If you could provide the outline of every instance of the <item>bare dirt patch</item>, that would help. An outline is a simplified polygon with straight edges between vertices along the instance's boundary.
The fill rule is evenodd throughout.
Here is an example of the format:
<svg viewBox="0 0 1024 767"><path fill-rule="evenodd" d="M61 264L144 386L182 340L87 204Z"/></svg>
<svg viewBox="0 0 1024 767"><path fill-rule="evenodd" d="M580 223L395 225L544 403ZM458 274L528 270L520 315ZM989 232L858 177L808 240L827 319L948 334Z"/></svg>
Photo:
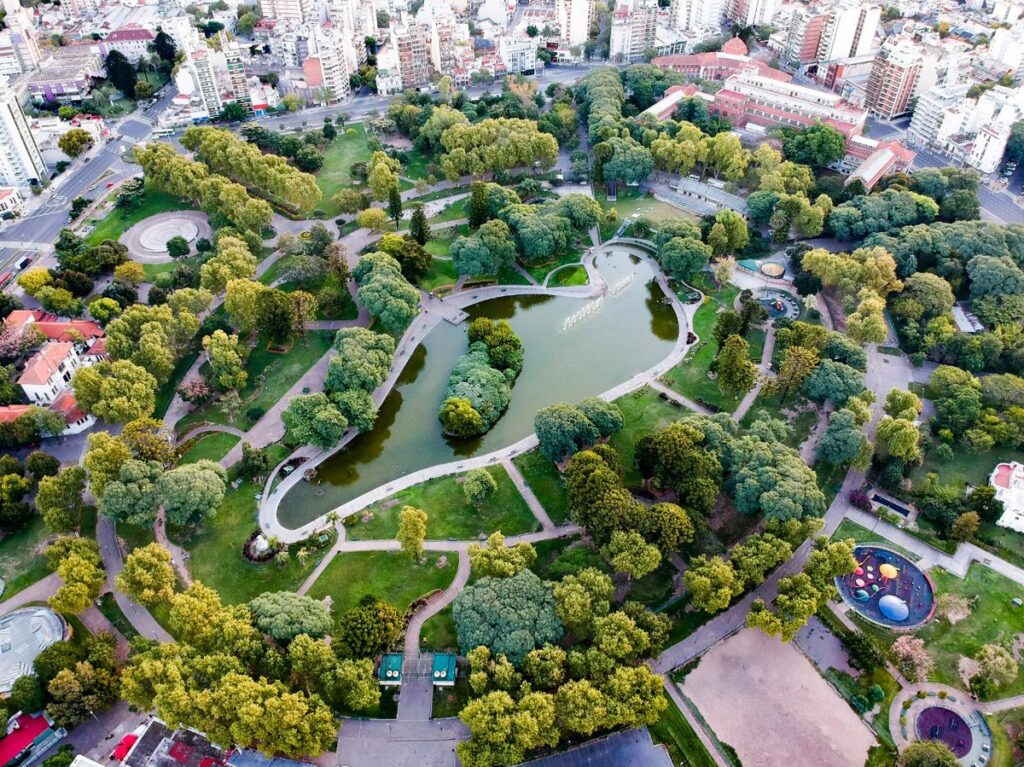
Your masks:
<svg viewBox="0 0 1024 767"><path fill-rule="evenodd" d="M972 678L978 675L980 671L980 667L977 661L965 656L960 656L958 664L958 671L963 684L968 687Z"/></svg>
<svg viewBox="0 0 1024 767"><path fill-rule="evenodd" d="M777 767L781 765L828 765L832 767L863 767L870 747L876 744L875 737L846 702L841 699L797 648L752 629L745 629L709 652L686 678L682 689L693 701L719 738L734 747L744 767Z"/></svg>

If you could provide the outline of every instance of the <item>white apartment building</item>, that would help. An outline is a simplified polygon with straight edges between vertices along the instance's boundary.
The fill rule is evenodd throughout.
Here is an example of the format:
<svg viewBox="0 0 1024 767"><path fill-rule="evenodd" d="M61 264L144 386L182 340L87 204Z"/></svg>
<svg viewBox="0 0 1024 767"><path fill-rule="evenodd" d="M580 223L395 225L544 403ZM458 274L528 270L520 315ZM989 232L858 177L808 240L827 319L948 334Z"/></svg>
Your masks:
<svg viewBox="0 0 1024 767"><path fill-rule="evenodd" d="M70 380L79 367L84 367L77 345L72 342L49 342L28 360L24 370L18 380L28 399L34 404L46 407L68 388Z"/></svg>
<svg viewBox="0 0 1024 767"><path fill-rule="evenodd" d="M191 52L190 61L194 79L202 101L209 116L214 117L220 114L223 107L212 52L206 48L201 48Z"/></svg>
<svg viewBox="0 0 1024 767"><path fill-rule="evenodd" d="M657 4L650 4L645 0L636 0L632 4L628 2L617 5L611 19L609 55L613 61L632 61L642 58L645 50L654 48L657 28Z"/></svg>
<svg viewBox="0 0 1024 767"><path fill-rule="evenodd" d="M921 96L911 122L910 133L914 141L939 151L956 161L964 163L984 173L994 172L1002 159L1013 123L1024 118L1024 93L1021 89L998 86L981 94L977 99L966 98L967 86L962 84L936 86Z"/></svg>
<svg viewBox="0 0 1024 767"><path fill-rule="evenodd" d="M499 55L508 73L512 74L535 71L537 63L537 45L535 41L529 38L517 38L507 35L503 35L498 42Z"/></svg>
<svg viewBox="0 0 1024 767"><path fill-rule="evenodd" d="M314 3L310 0L260 0L264 18L272 19L279 23L302 24L312 20L313 7Z"/></svg>
<svg viewBox="0 0 1024 767"><path fill-rule="evenodd" d="M822 61L829 61L864 55L872 51L881 16L881 6L850 0L842 0L829 11L829 22L823 31L817 58Z"/></svg>
<svg viewBox="0 0 1024 767"><path fill-rule="evenodd" d="M723 0L673 0L670 10L671 23L673 28L680 31L702 32L706 30L713 30L717 31L720 27L723 16Z"/></svg>
<svg viewBox="0 0 1024 767"><path fill-rule="evenodd" d="M233 42L224 47L224 51L227 67L228 80L233 97L232 101L242 104L250 115L253 111L252 102L242 54L242 50L238 44Z"/></svg>
<svg viewBox="0 0 1024 767"><path fill-rule="evenodd" d="M307 81L311 86L322 88L322 99L317 99L325 104L336 104L347 99L350 93L349 72L345 55L343 33L332 26L324 25L314 29L310 39L313 49L303 66Z"/></svg>
<svg viewBox="0 0 1024 767"><path fill-rule="evenodd" d="M430 31L430 57L434 70L440 73L452 75L458 63L458 56L456 44L459 35L458 30L458 24L453 14L437 14L433 16Z"/></svg>
<svg viewBox="0 0 1024 767"><path fill-rule="evenodd" d="M47 170L14 90L10 86L6 77L0 77L0 185L19 187L46 178Z"/></svg>
<svg viewBox="0 0 1024 767"><path fill-rule="evenodd" d="M568 46L582 45L588 40L591 23L594 16L594 0L559 0L558 5L560 26L562 31L562 35Z"/></svg>
<svg viewBox="0 0 1024 767"><path fill-rule="evenodd" d="M778 0L730 0L726 9L726 15L734 22L742 26L761 26L771 24L779 6Z"/></svg>
<svg viewBox="0 0 1024 767"><path fill-rule="evenodd" d="M1024 74L1024 23L1019 22L1010 29L1002 28L995 30L988 46L988 59L1009 70L1014 80L1019 81Z"/></svg>

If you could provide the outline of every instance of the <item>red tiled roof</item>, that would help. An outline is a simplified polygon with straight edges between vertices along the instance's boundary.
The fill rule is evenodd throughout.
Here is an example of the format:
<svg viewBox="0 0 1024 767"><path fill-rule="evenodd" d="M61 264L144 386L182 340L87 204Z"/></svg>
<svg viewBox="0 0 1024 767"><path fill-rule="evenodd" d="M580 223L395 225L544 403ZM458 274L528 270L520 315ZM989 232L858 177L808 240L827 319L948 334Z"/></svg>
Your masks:
<svg viewBox="0 0 1024 767"><path fill-rule="evenodd" d="M13 421L18 417L26 412L32 406L17 404L0 407L0 423L7 423Z"/></svg>
<svg viewBox="0 0 1024 767"><path fill-rule="evenodd" d="M114 31L104 38L104 42L135 41L148 41L156 38L149 30L139 27L126 27Z"/></svg>
<svg viewBox="0 0 1024 767"><path fill-rule="evenodd" d="M996 472L993 480L993 484L1002 488L1010 488L1010 479L1014 470L1009 464L1001 463L996 468Z"/></svg>
<svg viewBox="0 0 1024 767"><path fill-rule="evenodd" d="M722 52L735 55L742 55L744 56L748 54L748 48L741 38L737 37L733 37L724 44L722 48Z"/></svg>
<svg viewBox="0 0 1024 767"><path fill-rule="evenodd" d="M50 410L61 415L67 424L75 423L85 417L85 413L79 409L74 394L69 390L67 390L59 395L50 406Z"/></svg>
<svg viewBox="0 0 1024 767"><path fill-rule="evenodd" d="M11 312L5 319L5 325L8 327L21 327L31 321L38 321L43 319L48 316L40 310L31 310L19 309Z"/></svg>
<svg viewBox="0 0 1024 767"><path fill-rule="evenodd" d="M68 357L74 346L71 342L53 342L47 344L29 360L18 382L21 385L44 385L58 369L59 365Z"/></svg>
<svg viewBox="0 0 1024 767"><path fill-rule="evenodd" d="M42 715L34 716L23 714L16 719L18 728L0 740L0 765L6 765L30 746L37 736L49 729L50 725Z"/></svg>
<svg viewBox="0 0 1024 767"><path fill-rule="evenodd" d="M96 323L89 320L77 320L66 322L41 320L35 323L35 327L39 329L48 339L55 341L70 341L75 339L71 331L77 331L84 339L104 337L104 330Z"/></svg>

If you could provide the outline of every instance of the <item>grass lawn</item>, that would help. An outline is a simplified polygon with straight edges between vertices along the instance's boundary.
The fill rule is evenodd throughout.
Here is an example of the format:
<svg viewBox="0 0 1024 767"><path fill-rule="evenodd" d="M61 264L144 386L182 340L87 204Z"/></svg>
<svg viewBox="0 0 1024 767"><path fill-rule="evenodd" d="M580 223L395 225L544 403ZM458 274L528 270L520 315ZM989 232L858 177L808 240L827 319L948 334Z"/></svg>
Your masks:
<svg viewBox="0 0 1024 767"><path fill-rule="evenodd" d="M142 264L146 282L154 282L159 275L164 274L170 274L178 264L184 264L190 266L198 272L203 260L197 253L196 255L175 260L176 261L155 264L151 263Z"/></svg>
<svg viewBox="0 0 1024 767"><path fill-rule="evenodd" d="M602 241L611 238L625 219L633 219L634 214L638 214L635 218L647 218L657 229L657 222L669 219L683 219L697 222L697 217L668 203L657 200L653 197L642 196L636 189L620 186L616 201L609 202L603 185L595 194L595 198L605 210L614 209L616 216L612 223L601 223L600 232Z"/></svg>
<svg viewBox="0 0 1024 767"><path fill-rule="evenodd" d="M716 763L714 759L700 740L697 734L670 697L666 696L668 706L658 722L648 728L654 743L664 744L670 755L673 764L691 767L715 767Z"/></svg>
<svg viewBox="0 0 1024 767"><path fill-rule="evenodd" d="M581 265L572 265L557 269L550 277L548 284L549 287L571 286L586 285L588 281L586 269Z"/></svg>
<svg viewBox="0 0 1024 767"><path fill-rule="evenodd" d="M671 563L664 559L661 565L654 571L643 578L631 582L627 598L641 603L653 609L663 606L670 598L673 588L673 577L678 571Z"/></svg>
<svg viewBox="0 0 1024 767"><path fill-rule="evenodd" d="M428 166L434 162L433 157L417 149L410 149L406 155L406 161L404 164L401 175L415 180L426 180L429 175Z"/></svg>
<svg viewBox="0 0 1024 767"><path fill-rule="evenodd" d="M432 719L456 717L471 698L472 694L468 678L468 669L459 669L454 687L435 687L433 693Z"/></svg>
<svg viewBox="0 0 1024 767"><path fill-rule="evenodd" d="M919 556L897 545L880 535L848 519L844 519L832 536L832 540L843 540L851 538L858 544L867 543L882 543L887 547L905 556L912 561L918 561Z"/></svg>
<svg viewBox="0 0 1024 767"><path fill-rule="evenodd" d="M467 208L469 197L465 197L453 202L438 214L429 219L428 223L432 225L437 224L460 220L468 217Z"/></svg>
<svg viewBox="0 0 1024 767"><path fill-rule="evenodd" d="M1009 711L1001 712L996 715L986 717L993 732L993 755L991 763L994 767L1010 767L1024 761L1024 742L1019 742L1019 737L1024 731L1024 708L1018 708ZM1018 744L1015 749L1014 743Z"/></svg>
<svg viewBox="0 0 1024 767"><path fill-rule="evenodd" d="M976 486L987 484L990 474L997 463L1013 461L1024 462L1024 451L1005 448L997 448L990 450L976 452L960 449L955 450L955 460L947 464L937 458L934 449L927 450L923 464L913 470L910 476L915 488L922 484L930 472L937 473L942 484L963 486L965 484Z"/></svg>
<svg viewBox="0 0 1024 767"><path fill-rule="evenodd" d="M358 188L360 184L353 184L354 179L351 173L351 166L358 162L368 162L371 154L367 142L364 127L360 124L353 124L339 131L339 135L324 152L324 165L316 175L317 183L322 193L322 198L318 207L325 212L325 218L334 218L337 214L337 209L331 198L338 192L347 188Z"/></svg>
<svg viewBox="0 0 1024 767"><path fill-rule="evenodd" d="M440 287L452 285L457 282L459 275L451 259L444 259L434 258L429 270L417 280L417 286L426 291L432 291ZM428 246L433 243L428 242Z"/></svg>
<svg viewBox="0 0 1024 767"><path fill-rule="evenodd" d="M614 402L623 411L624 421L623 428L611 437L610 443L619 453L624 471L624 480L627 486L638 486L641 482L641 478L635 466L635 445L640 438L657 431L691 412L673 402L663 398L652 389L645 387L620 398Z"/></svg>
<svg viewBox="0 0 1024 767"><path fill-rule="evenodd" d="M973 564L963 580L936 567L930 572L937 594L957 593L975 601L971 614L954 625L945 620L935 620L916 633L925 640L928 651L937 662L930 678L954 686L962 686L957 671L960 656L974 657L983 645L994 643L1009 648L1021 625L1021 608L1014 607L1010 600L1016 597L1024 597L1024 587L982 565ZM1021 694L1024 690L1024 676L1019 675L1016 681L996 692L996 698Z"/></svg>
<svg viewBox="0 0 1024 767"><path fill-rule="evenodd" d="M422 509L428 513L427 538L436 540L449 538L470 539L499 530L507 536L539 530L540 526L504 469L498 466L487 468L499 486L494 494L478 508L474 508L465 499L460 481L461 476L450 476L433 479L402 491L388 499L368 507L367 511L372 512L373 518L365 522L359 522L349 528L351 536L363 539L377 539L394 538L397 532L400 511L406 504Z"/></svg>
<svg viewBox="0 0 1024 767"><path fill-rule="evenodd" d="M294 555L300 546L293 547L291 560L284 566L275 563L253 564L243 557L242 546L257 526L255 493L263 488L259 485L244 482L238 489L229 491L214 517L207 519L198 529L171 530L172 537L190 552L189 568L194 578L217 590L226 603L235 604L245 602L266 591L294 591L314 568L318 557L314 554L302 565Z"/></svg>
<svg viewBox="0 0 1024 767"><path fill-rule="evenodd" d="M179 459L178 464L194 463L200 460L210 460L217 461L224 457L239 440L237 436L225 433L209 433L196 440Z"/></svg>
<svg viewBox="0 0 1024 767"><path fill-rule="evenodd" d="M250 354L246 367L249 377L240 394L243 404L240 412L234 421L229 421L225 414L214 405L207 405L192 412L179 421L177 428L181 434L194 424L209 422L233 426L247 431L253 422L246 413L249 408L258 407L266 411L279 401L292 386L331 348L336 331L323 330L309 332L304 340L296 340L288 351L284 354L269 351L265 340L261 338ZM262 373L264 379L261 385L258 381Z"/></svg>
<svg viewBox="0 0 1024 767"><path fill-rule="evenodd" d="M287 269L297 262L301 260L302 256L297 254L295 255L282 257L269 266L265 272L257 278L259 282L266 285L270 285L282 276Z"/></svg>
<svg viewBox="0 0 1024 767"><path fill-rule="evenodd" d="M987 522L982 524L977 537L979 543L992 550L1000 557L1020 567L1024 567L1024 534Z"/></svg>
<svg viewBox="0 0 1024 767"><path fill-rule="evenodd" d="M569 503L566 488L560 472L555 465L544 457L537 448L512 460L528 485L557 526L570 521Z"/></svg>
<svg viewBox="0 0 1024 767"><path fill-rule="evenodd" d="M193 209L190 203L184 202L173 196L160 191L146 189L141 205L133 210L127 212L114 208L107 217L98 223L85 239L88 244L93 245L107 239L117 240L128 228L141 221L156 214L170 211Z"/></svg>
<svg viewBox="0 0 1024 767"><path fill-rule="evenodd" d="M716 289L707 273L700 273L693 279L693 285L706 293L709 298L698 308L694 317L693 330L700 340L681 362L663 376L662 380L673 389L701 404L718 411L732 412L739 403L738 399L724 395L720 392L717 381L708 378L708 372L718 352L718 345L712 334L716 321L716 316L720 308L731 308L739 289L729 284L723 289Z"/></svg>
<svg viewBox="0 0 1024 767"><path fill-rule="evenodd" d="M0 576L5 583L1 599L8 599L47 575L51 572L43 553L44 545L51 536L40 515L34 514L30 518L26 526L5 536L0 543Z"/></svg>
<svg viewBox="0 0 1024 767"><path fill-rule="evenodd" d="M850 468L844 465L833 465L823 462L817 462L813 468L817 477L818 484L825 496L826 504L830 504L840 490L843 482Z"/></svg>
<svg viewBox="0 0 1024 767"><path fill-rule="evenodd" d="M107 592L98 599L98 608L103 614L124 637L128 639L138 636L138 632L124 614L120 607L117 603L112 593Z"/></svg>
<svg viewBox="0 0 1024 767"><path fill-rule="evenodd" d="M447 552L447 567L437 568L438 559L443 555L438 552L427 552L424 564L415 564L405 553L376 551L348 553L337 555L309 590L308 595L318 600L329 595L332 599L332 613L336 617L357 606L362 597L368 594L390 602L403 613L414 600L431 592L446 589L455 576L459 554Z"/></svg>
<svg viewBox="0 0 1024 767"><path fill-rule="evenodd" d="M156 395L156 405L154 413L154 418L161 418L166 412L186 374L198 357L200 351L196 349L186 353L176 364L169 380L158 389Z"/></svg>
<svg viewBox="0 0 1024 767"><path fill-rule="evenodd" d="M548 274L564 266L571 264L578 264L583 255L584 247L574 246L556 259L537 265L533 265L523 264L527 271L538 283L543 284Z"/></svg>
<svg viewBox="0 0 1024 767"><path fill-rule="evenodd" d="M458 652L457 632L455 624L451 605L449 605L424 623L421 633L421 647L430 648L436 651L448 650L449 651Z"/></svg>

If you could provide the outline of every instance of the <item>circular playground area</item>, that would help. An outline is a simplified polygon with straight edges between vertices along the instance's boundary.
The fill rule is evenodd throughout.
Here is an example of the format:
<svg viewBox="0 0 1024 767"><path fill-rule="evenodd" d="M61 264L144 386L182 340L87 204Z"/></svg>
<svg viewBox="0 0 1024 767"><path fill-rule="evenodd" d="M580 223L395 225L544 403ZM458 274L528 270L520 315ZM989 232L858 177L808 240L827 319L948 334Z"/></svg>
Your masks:
<svg viewBox="0 0 1024 767"><path fill-rule="evenodd" d="M777 319L783 317L794 320L799 317L801 310L796 298L789 293L781 290L766 288L758 292L756 299L767 311L771 319Z"/></svg>
<svg viewBox="0 0 1024 767"><path fill-rule="evenodd" d="M961 715L947 708L939 706L931 706L918 712L915 724L915 732L919 740L930 740L942 742L959 758L963 758L971 751L973 743L973 736L970 727Z"/></svg>
<svg viewBox="0 0 1024 767"><path fill-rule="evenodd" d="M182 236L192 247L200 237L209 237L211 233L206 214L198 211L175 211L155 215L145 219L128 229L119 240L128 247L131 256L134 260L144 263L166 263L174 260L167 254L167 242L174 237Z"/></svg>
<svg viewBox="0 0 1024 767"><path fill-rule="evenodd" d="M0 695L7 695L11 690L16 679L33 673L33 663L38 654L55 642L65 639L68 635L68 628L62 617L47 607L26 607L12 612L0 618Z"/></svg>
<svg viewBox="0 0 1024 767"><path fill-rule="evenodd" d="M886 548L875 546L857 546L854 551L857 567L853 573L836 579L836 584L843 599L857 612L872 622L891 628L906 629L917 627L931 618L935 608L934 588L928 576L906 557Z"/></svg>

